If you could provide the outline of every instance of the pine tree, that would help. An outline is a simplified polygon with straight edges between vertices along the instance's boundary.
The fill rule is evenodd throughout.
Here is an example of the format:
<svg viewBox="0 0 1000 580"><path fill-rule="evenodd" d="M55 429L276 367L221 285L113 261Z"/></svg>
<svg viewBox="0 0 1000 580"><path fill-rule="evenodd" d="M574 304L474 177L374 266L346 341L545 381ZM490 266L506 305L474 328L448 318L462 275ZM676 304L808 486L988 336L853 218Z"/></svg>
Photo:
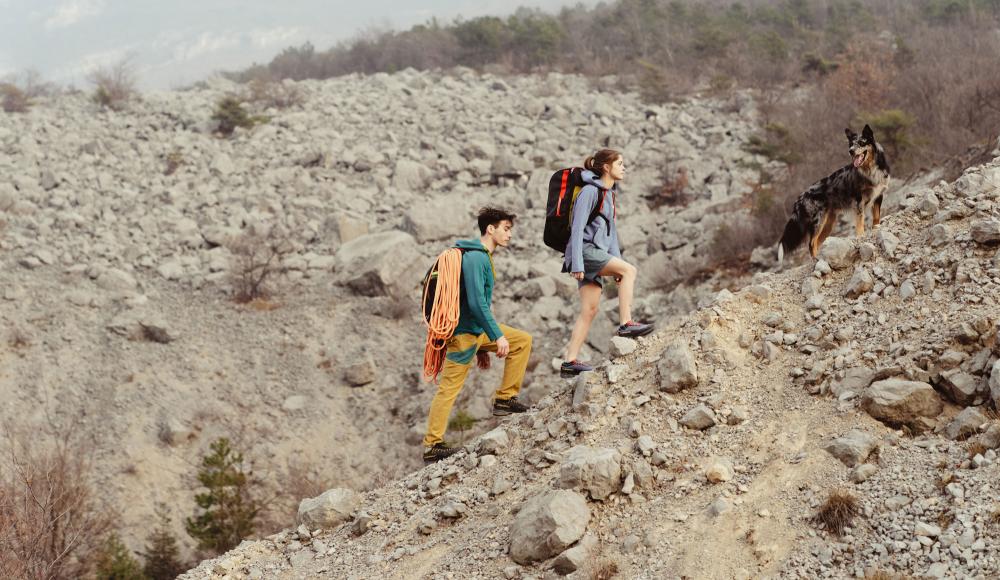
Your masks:
<svg viewBox="0 0 1000 580"><path fill-rule="evenodd" d="M173 580L186 570L186 566L179 560L179 552L176 540L170 530L170 520L164 505L157 508L158 526L148 535L146 550L144 554L145 562L143 570L146 576L151 580Z"/></svg>
<svg viewBox="0 0 1000 580"><path fill-rule="evenodd" d="M146 580L139 563L121 541L118 535L113 533L109 535L98 557L95 575L97 580Z"/></svg>
<svg viewBox="0 0 1000 580"><path fill-rule="evenodd" d="M234 547L254 532L256 518L262 506L251 494L251 487L255 484L243 470L243 455L233 450L227 438L221 438L211 444L211 454L205 456L197 479L208 491L196 494L195 501L202 512L192 518L187 518L185 527L189 535L198 541L198 548L221 553Z"/></svg>

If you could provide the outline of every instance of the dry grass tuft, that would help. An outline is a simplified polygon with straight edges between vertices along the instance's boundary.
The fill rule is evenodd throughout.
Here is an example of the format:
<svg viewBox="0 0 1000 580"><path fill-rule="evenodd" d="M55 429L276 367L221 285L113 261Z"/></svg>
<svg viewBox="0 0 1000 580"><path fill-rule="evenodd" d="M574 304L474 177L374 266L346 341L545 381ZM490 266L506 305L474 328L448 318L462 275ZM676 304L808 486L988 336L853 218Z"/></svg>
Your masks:
<svg viewBox="0 0 1000 580"><path fill-rule="evenodd" d="M838 536L842 535L845 528L851 525L854 518L860 513L858 500L854 495L844 490L836 489L831 491L827 499L820 507L813 520L821 525L828 531Z"/></svg>
<svg viewBox="0 0 1000 580"><path fill-rule="evenodd" d="M617 577L620 571L618 563L614 560L607 558L604 558L590 562L582 571L582 576L590 580L608 580Z"/></svg>

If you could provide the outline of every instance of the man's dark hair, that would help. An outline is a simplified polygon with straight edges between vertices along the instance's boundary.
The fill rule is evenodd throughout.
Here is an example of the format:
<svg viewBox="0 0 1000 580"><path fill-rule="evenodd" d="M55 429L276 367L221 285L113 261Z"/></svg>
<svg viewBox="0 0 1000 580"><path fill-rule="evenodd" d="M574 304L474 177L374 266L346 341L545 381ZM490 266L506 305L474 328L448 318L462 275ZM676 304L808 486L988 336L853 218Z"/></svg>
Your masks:
<svg viewBox="0 0 1000 580"><path fill-rule="evenodd" d="M478 214L478 223L481 235L485 235L488 225L498 226L502 221L510 221L512 225L517 215L503 209L492 207L483 207Z"/></svg>

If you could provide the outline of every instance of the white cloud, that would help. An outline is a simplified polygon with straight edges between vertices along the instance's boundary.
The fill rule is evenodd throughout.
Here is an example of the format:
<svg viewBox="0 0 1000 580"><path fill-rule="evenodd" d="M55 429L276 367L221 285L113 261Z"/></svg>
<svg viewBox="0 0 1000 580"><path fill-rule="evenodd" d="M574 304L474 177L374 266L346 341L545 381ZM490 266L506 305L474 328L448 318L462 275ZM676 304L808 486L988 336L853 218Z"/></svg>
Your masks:
<svg viewBox="0 0 1000 580"><path fill-rule="evenodd" d="M178 62L189 61L206 54L220 51L241 45L243 41L241 34L226 32L219 34L204 32L195 39L191 41L182 42L176 45L173 50L173 60Z"/></svg>
<svg viewBox="0 0 1000 580"><path fill-rule="evenodd" d="M44 26L49 30L63 28L71 26L83 19L87 17L99 14L104 10L105 0L65 0L46 20Z"/></svg>
<svg viewBox="0 0 1000 580"><path fill-rule="evenodd" d="M256 29L250 33L250 37L255 46L261 48L268 48L276 46L284 47L307 35L305 29L298 27L290 27L280 26L269 29Z"/></svg>

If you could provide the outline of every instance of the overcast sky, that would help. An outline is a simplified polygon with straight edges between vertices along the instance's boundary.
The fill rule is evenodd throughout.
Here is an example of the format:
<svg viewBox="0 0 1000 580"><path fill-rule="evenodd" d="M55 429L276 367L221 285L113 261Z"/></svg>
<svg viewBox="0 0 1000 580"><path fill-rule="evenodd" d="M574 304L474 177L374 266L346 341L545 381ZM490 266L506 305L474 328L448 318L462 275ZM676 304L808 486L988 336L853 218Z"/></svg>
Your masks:
<svg viewBox="0 0 1000 580"><path fill-rule="evenodd" d="M374 27L404 29L434 17L447 23L458 16L507 15L520 5L552 10L579 3L575 0L240 0L0 0L0 77L30 68L40 71L45 79L82 86L89 71L131 55L139 71L141 86L146 89L177 88L209 76L213 71L240 69L255 62L266 63L282 49L309 41L321 50L340 40L350 39L360 31ZM582 0L584 5L593 5L595 0Z"/></svg>

